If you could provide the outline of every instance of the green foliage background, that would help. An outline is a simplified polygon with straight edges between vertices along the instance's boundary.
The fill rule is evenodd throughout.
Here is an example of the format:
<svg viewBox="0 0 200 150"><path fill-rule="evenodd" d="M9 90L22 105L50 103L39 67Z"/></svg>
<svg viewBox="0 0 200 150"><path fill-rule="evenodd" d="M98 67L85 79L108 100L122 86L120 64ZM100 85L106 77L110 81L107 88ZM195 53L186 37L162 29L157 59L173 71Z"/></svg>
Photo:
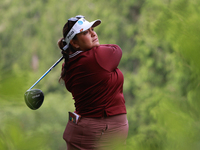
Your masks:
<svg viewBox="0 0 200 150"><path fill-rule="evenodd" d="M57 150L66 149L66 145L62 137L67 121L67 111L74 111L73 101L71 95L66 90L63 84L58 82L61 67L61 63L34 88L42 89L45 95L45 100L41 108L35 111L30 110L25 104L23 96L26 90L57 60L61 57L60 51L57 46L57 41L62 35L62 28L68 18L80 14L84 15L89 20L102 19L102 24L96 30L101 44L117 44L123 49L123 56L119 67L124 74L125 79L124 86L124 93L128 113L129 127L129 135L127 141L127 149L134 150L200 150L200 55L200 0L126 0L122 1L116 0L100 0L102 1L88 0L81 1L75 0L43 0L39 1L29 0L4 0L0 2L0 121L0 149L5 150Z"/></svg>

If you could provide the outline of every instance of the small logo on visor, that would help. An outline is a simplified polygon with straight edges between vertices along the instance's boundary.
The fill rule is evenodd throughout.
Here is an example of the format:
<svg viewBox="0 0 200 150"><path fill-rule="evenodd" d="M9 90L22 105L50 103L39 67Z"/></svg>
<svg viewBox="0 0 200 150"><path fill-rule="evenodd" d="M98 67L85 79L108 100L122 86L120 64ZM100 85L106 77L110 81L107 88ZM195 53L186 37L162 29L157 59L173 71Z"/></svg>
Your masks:
<svg viewBox="0 0 200 150"><path fill-rule="evenodd" d="M83 21L79 20L78 23L80 25L84 24L83 23Z"/></svg>
<svg viewBox="0 0 200 150"><path fill-rule="evenodd" d="M83 31L83 27L80 31L81 33Z"/></svg>

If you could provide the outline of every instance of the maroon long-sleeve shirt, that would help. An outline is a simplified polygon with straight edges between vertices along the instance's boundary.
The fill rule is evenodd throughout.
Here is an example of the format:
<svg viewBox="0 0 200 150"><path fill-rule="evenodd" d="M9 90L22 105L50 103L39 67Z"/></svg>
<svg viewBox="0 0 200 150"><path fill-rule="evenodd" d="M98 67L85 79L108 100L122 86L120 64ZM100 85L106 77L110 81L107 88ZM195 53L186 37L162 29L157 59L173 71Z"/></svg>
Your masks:
<svg viewBox="0 0 200 150"><path fill-rule="evenodd" d="M75 101L76 112L82 116L87 117L103 117L105 113L109 116L126 113L125 101L123 94L123 84L124 78L122 72L117 68L121 58L122 52L119 46L115 45L100 45L99 47L95 47L88 51L83 52L79 51L71 55L69 61L67 65L67 75L65 79L65 84L68 91L72 93Z"/></svg>

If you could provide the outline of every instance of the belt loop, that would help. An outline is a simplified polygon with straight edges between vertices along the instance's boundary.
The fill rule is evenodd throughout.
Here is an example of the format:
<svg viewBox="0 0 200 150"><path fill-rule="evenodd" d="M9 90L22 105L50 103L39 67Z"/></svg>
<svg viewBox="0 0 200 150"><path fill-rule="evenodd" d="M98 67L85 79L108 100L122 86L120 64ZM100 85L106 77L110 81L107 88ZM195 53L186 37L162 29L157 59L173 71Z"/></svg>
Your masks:
<svg viewBox="0 0 200 150"><path fill-rule="evenodd" d="M107 116L107 114L105 110L104 111L104 114L103 115L105 119Z"/></svg>

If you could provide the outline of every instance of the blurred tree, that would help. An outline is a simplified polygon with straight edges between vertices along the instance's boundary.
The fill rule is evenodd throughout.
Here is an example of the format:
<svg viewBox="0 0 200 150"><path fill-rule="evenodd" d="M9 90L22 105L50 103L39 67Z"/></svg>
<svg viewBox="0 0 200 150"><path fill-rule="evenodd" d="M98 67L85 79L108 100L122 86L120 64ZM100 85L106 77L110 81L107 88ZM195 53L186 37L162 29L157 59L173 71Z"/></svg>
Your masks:
<svg viewBox="0 0 200 150"><path fill-rule="evenodd" d="M136 75L133 74L134 78L132 79L137 89L133 91L137 101L134 105L133 110L129 110L134 115L130 117L130 125L133 125L132 135L135 134L131 139L135 141L133 145L135 149L171 149L199 149L199 128L195 126L199 121L199 111L197 111L200 97L199 96L199 69L199 50L199 43L197 39L200 39L198 32L200 28L196 25L199 24L199 1L178 0L173 1L146 1L146 2L142 9L142 13L139 22L139 27L138 34L136 38L136 45L132 52L135 57L139 58L139 68Z"/></svg>
<svg viewBox="0 0 200 150"><path fill-rule="evenodd" d="M35 1L31 0L22 1L16 0L0 1L0 41L0 109L0 125L5 124L0 131L0 149L16 148L21 149L28 147L34 149L62 149L65 145L61 138L65 126L67 121L66 110L73 110L73 100L63 85L58 83L58 80L60 75L61 63L46 77L35 87L41 89L45 94L45 102L40 110L34 111L30 111L25 105L23 98L24 92L57 60L61 57L60 51L56 44L57 40L62 36L62 28L68 18L72 17L78 14L82 14L90 21L98 18L102 20L102 25L95 29L98 35L101 44L117 44L123 49L123 56L119 67L123 72L125 77L124 86L124 95L126 100L130 129L127 149L154 150L168 149L172 150L183 149L199 149L198 142L200 138L198 123L199 121L199 83L200 77L199 46L199 20L200 12L198 0L156 0L152 1L146 0L128 0L124 1L112 0L104 0L100 1L90 0L79 1L65 0L56 1L50 0ZM38 143L38 148L27 145L20 147L16 142L20 144L24 141L23 136L26 136ZM37 135L44 132L44 138L48 137L52 144L43 146L46 141L38 141ZM17 121L9 125L6 120L18 117ZM13 141L11 147L5 142ZM52 139L52 135L57 136Z"/></svg>
<svg viewBox="0 0 200 150"><path fill-rule="evenodd" d="M25 150L30 149L34 150L38 149L40 150L45 149L49 149L49 148L45 146L47 141L47 138L42 134L38 132L32 133L34 134L29 135L28 132L24 131L22 126L19 123L18 125L18 121L9 121L4 124L4 126L1 125L0 134L0 149L3 150Z"/></svg>

